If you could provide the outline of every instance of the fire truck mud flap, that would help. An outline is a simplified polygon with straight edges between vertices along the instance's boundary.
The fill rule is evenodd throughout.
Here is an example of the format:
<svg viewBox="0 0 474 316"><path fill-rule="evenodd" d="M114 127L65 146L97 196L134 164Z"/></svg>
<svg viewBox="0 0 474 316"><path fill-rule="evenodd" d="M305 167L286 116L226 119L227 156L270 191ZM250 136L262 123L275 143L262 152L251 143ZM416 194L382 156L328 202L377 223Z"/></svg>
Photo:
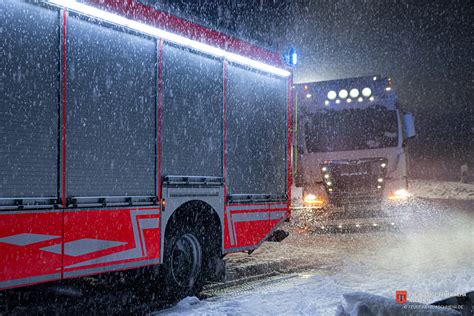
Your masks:
<svg viewBox="0 0 474 316"><path fill-rule="evenodd" d="M285 231L281 229L278 229L274 231L273 232L267 239L267 241L272 242L280 242L287 238L289 236L289 232Z"/></svg>

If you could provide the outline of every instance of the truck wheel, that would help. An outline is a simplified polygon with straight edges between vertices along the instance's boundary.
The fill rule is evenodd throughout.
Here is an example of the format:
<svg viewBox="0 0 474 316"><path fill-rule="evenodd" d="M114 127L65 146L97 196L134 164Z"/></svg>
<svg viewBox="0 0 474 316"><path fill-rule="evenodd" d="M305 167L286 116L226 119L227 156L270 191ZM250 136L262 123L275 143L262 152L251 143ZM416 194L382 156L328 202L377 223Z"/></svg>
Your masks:
<svg viewBox="0 0 474 316"><path fill-rule="evenodd" d="M202 271L203 261L203 253L200 239L194 230L188 226L183 229L179 229L172 231L170 235L165 242L164 261L162 268L162 273L166 297L172 300L180 299L186 296L196 294L202 289L203 283Z"/></svg>

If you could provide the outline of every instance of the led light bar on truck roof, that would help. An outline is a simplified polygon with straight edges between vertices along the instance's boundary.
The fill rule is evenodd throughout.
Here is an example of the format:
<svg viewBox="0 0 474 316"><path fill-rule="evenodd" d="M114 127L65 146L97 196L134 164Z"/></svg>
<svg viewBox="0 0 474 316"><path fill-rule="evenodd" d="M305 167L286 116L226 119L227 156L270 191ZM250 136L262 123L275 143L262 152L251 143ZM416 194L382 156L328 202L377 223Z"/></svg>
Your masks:
<svg viewBox="0 0 474 316"><path fill-rule="evenodd" d="M290 76L290 72L286 70L269 65L234 53L228 52L220 48L209 45L172 33L163 30L143 23L137 22L115 14L72 0L48 0L48 3L61 7L64 7L72 11L96 18L118 25L126 27L151 36L161 38L177 44L198 50L218 57L222 57L230 61L254 68L259 70L277 75L282 77L286 77Z"/></svg>

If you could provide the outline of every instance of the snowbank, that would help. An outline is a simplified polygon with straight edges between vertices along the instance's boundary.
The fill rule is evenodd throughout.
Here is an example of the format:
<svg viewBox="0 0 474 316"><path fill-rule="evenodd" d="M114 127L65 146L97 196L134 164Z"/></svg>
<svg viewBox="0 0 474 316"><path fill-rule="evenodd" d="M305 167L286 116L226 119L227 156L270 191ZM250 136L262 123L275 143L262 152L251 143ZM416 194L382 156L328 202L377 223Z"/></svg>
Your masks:
<svg viewBox="0 0 474 316"><path fill-rule="evenodd" d="M372 315L397 316L428 316L461 315L461 313L451 309L418 303L408 302L402 305L398 303L393 299L390 299L376 295L360 292L356 292L352 293L343 294L344 300L343 304L338 306L336 313L336 316L368 316Z"/></svg>
<svg viewBox="0 0 474 316"><path fill-rule="evenodd" d="M454 182L445 182L429 180L411 180L409 184L409 189L414 197L432 199L451 199L474 200L474 184Z"/></svg>

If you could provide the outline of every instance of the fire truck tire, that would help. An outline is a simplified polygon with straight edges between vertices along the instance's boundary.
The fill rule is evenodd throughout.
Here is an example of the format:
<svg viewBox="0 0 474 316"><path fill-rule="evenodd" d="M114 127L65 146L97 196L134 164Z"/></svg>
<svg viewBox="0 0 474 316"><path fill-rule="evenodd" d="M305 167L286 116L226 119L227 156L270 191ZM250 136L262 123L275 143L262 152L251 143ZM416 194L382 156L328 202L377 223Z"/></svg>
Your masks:
<svg viewBox="0 0 474 316"><path fill-rule="evenodd" d="M202 239L194 227L187 225L180 228L177 226L171 231L165 243L164 258L162 269L162 278L165 297L171 300L178 300L186 296L196 294L202 289L204 282L203 273L204 256L202 246Z"/></svg>

